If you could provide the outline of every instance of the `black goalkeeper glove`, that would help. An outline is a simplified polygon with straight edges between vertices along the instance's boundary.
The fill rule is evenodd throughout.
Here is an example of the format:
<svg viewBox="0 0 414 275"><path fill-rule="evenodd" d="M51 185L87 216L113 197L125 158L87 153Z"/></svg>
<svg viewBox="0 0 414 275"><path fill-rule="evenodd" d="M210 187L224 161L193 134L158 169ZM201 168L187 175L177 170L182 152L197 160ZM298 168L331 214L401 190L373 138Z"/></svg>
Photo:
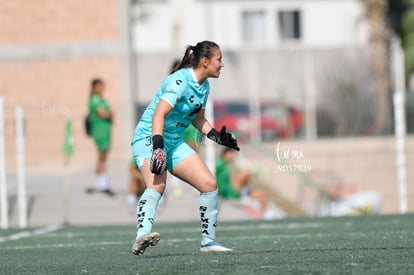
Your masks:
<svg viewBox="0 0 414 275"><path fill-rule="evenodd" d="M237 140L233 135L232 133L228 132L226 132L226 126L223 126L219 132L215 129L213 127L207 135L208 138L221 145L223 145L231 148L237 151L240 151L240 148L238 147Z"/></svg>
<svg viewBox="0 0 414 275"><path fill-rule="evenodd" d="M160 175L164 173L166 169L166 165L167 163L166 158L166 153L164 149L164 144L163 137L160 135L154 135L152 138L153 146L153 150L152 155L150 161L150 170L153 174Z"/></svg>

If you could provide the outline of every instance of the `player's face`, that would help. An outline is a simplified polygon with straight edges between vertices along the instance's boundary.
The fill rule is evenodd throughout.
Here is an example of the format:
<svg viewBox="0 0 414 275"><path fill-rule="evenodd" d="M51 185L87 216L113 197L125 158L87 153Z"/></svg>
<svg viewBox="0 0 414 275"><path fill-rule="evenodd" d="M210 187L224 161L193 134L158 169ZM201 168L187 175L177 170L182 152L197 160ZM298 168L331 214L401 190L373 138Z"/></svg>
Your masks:
<svg viewBox="0 0 414 275"><path fill-rule="evenodd" d="M209 78L210 77L217 78L219 77L221 68L224 67L224 63L222 61L222 53L220 49L218 48L214 50L213 49L213 54L209 60L209 63L207 69Z"/></svg>
<svg viewBox="0 0 414 275"><path fill-rule="evenodd" d="M236 151L230 150L226 152L224 158L225 158L227 162L232 162L236 157Z"/></svg>
<svg viewBox="0 0 414 275"><path fill-rule="evenodd" d="M94 91L97 93L102 94L105 87L104 83L100 82L98 83L94 86Z"/></svg>

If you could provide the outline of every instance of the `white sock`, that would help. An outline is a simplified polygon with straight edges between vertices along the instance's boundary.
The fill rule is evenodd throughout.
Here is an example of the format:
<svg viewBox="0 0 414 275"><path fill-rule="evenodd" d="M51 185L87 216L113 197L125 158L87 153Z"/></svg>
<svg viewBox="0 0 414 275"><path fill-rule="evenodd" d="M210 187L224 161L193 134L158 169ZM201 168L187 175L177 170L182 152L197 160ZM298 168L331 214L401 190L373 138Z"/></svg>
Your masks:
<svg viewBox="0 0 414 275"><path fill-rule="evenodd" d="M101 173L103 174L98 174L96 178L96 187L99 191L103 191L109 189L109 178L106 173Z"/></svg>
<svg viewBox="0 0 414 275"><path fill-rule="evenodd" d="M264 212L263 217L266 220L272 220L276 218L276 214L272 211L270 210L266 210L268 211Z"/></svg>
<svg viewBox="0 0 414 275"><path fill-rule="evenodd" d="M156 191L152 189L147 188L144 192L139 201L137 207L137 231L136 240L137 240L144 235L151 232L155 217L158 204L161 197L161 194Z"/></svg>
<svg viewBox="0 0 414 275"><path fill-rule="evenodd" d="M199 207L201 222L201 227L202 235L201 244L204 245L213 241L215 241L217 221L218 209L218 190L216 189L215 191L206 193L200 193L200 207Z"/></svg>
<svg viewBox="0 0 414 275"><path fill-rule="evenodd" d="M136 207L138 202L138 199L136 195L134 194L128 194L127 199L128 205L131 207Z"/></svg>
<svg viewBox="0 0 414 275"><path fill-rule="evenodd" d="M240 197L243 198L248 197L249 192L249 188L246 186L244 187L242 187L240 191Z"/></svg>

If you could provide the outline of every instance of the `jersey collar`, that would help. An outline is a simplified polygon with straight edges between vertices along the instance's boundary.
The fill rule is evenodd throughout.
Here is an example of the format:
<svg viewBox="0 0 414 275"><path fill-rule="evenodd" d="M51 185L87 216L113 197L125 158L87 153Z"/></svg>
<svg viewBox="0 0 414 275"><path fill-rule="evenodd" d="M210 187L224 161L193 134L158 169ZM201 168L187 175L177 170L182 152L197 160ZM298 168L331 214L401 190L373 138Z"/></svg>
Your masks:
<svg viewBox="0 0 414 275"><path fill-rule="evenodd" d="M200 83L199 85L198 80L196 76L193 68L191 68L189 69L192 77L194 81L196 86L200 86Z"/></svg>

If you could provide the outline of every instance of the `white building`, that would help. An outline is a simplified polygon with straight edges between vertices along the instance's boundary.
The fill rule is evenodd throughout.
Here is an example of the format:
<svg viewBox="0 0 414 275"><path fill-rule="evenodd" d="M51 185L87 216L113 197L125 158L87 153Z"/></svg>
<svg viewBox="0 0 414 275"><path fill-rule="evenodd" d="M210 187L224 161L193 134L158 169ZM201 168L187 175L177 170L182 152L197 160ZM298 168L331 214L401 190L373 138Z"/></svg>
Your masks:
<svg viewBox="0 0 414 275"><path fill-rule="evenodd" d="M207 39L218 42L223 49L235 51L245 48L272 49L283 47L301 47L324 48L348 46L359 46L367 44L366 24L364 20L364 7L360 0L216 0L140 0L135 10L136 23L134 31L136 46L139 52L168 52L177 48L181 49L184 45Z"/></svg>
<svg viewBox="0 0 414 275"><path fill-rule="evenodd" d="M296 106L306 112L308 129L316 129L316 117L317 109L324 108L324 117L334 121L340 119L341 114L338 110L344 87L350 87L356 91L356 96L348 100L357 102L352 105L358 108L363 105L364 118L372 116L373 89L368 40L368 25L363 2L358 0L170 0L140 0L136 6L134 26L135 49L138 53L137 70L137 101L144 103L150 100L166 74L173 58L182 57L186 45L194 45L197 41L210 40L217 42L223 50L223 59L225 66L219 80L211 80L212 88L211 96L217 100L239 100L251 102L264 101L276 101ZM309 132L308 136L315 136L315 132Z"/></svg>

